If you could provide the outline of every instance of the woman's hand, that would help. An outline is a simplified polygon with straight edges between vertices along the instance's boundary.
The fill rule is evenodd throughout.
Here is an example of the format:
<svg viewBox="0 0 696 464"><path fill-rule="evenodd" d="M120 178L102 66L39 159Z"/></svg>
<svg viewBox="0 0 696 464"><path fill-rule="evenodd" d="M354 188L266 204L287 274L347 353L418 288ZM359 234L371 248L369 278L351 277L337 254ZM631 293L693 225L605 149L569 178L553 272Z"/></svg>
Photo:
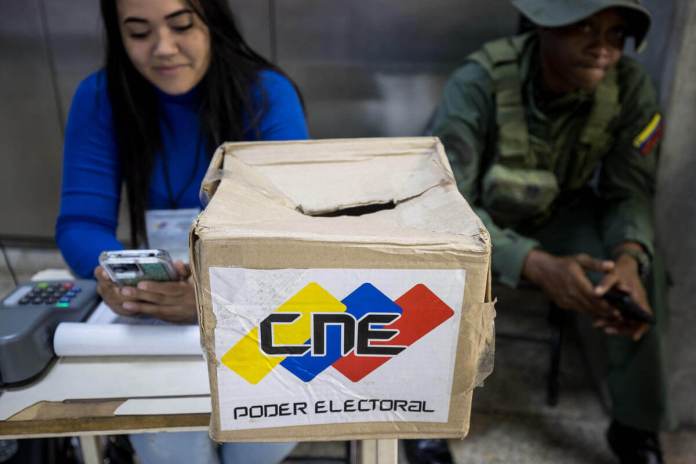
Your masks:
<svg viewBox="0 0 696 464"><path fill-rule="evenodd" d="M193 285L190 281L190 270L182 261L176 261L174 266L178 273L181 280L166 282L142 281L135 287L124 286L120 287L111 281L104 269L99 266L95 269L94 274L98 284L97 288L98 292L109 307L119 315L128 316L144 315L175 323L193 323L197 321L197 312Z"/></svg>

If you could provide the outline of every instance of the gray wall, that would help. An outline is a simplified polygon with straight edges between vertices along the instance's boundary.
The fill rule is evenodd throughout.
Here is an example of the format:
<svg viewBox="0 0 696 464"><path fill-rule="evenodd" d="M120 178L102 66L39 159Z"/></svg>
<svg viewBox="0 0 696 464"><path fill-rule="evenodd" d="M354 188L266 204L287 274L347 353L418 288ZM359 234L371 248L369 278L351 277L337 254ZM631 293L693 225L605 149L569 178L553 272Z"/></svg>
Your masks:
<svg viewBox="0 0 696 464"><path fill-rule="evenodd" d="M669 55L669 62L674 64L671 86L672 92L665 98L667 119L665 139L662 149L657 203L658 242L664 252L673 282L669 295L671 314L671 335L669 347L671 375L670 393L675 402L675 415L678 423L696 425L696 351L694 342L696 327L696 300L693 293L696 288L696 243L692 235L696 228L696 207L693 177L696 172L696 133L693 128L696 105L696 82L693 77L696 73L696 3L689 1L679 2L675 15L671 49L665 50Z"/></svg>
<svg viewBox="0 0 696 464"><path fill-rule="evenodd" d="M59 153L62 140L62 115L58 100L56 74L50 57L43 4L37 0L18 1L2 0L0 10L0 126L0 228L0 234L26 235L46 235L50 230L49 224L55 216L58 202L57 191L59 183L60 163Z"/></svg>
<svg viewBox="0 0 696 464"><path fill-rule="evenodd" d="M72 96L80 80L99 68L102 62L102 29L98 0L28 0L24 1L0 0L0 123L0 238L16 238L22 240L52 241L54 224L58 212L61 177L62 139ZM271 52L270 13L270 1L230 0L247 31L247 37L256 49L267 55ZM127 238L127 220L122 210L119 232L120 237Z"/></svg>
<svg viewBox="0 0 696 464"><path fill-rule="evenodd" d="M425 127L449 72L485 40L515 31L517 15L506 1L485 2L454 0L429 0L426 8L421 0L277 0L276 5L277 62L295 78L307 97L310 128L314 137L393 136L420 134Z"/></svg>
<svg viewBox="0 0 696 464"><path fill-rule="evenodd" d="M314 138L421 134L434 107L447 74L484 40L512 32L518 18L506 1L478 2L474 0L430 0L426 9L422 0L230 0L245 35L255 48L278 63L297 81L306 99L310 129ZM81 79L99 67L102 60L101 24L96 0L0 0L0 135L3 141L0 152L0 237L41 238L50 241L57 212L61 173L62 135L73 92ZM126 237L122 226L118 235Z"/></svg>
<svg viewBox="0 0 696 464"><path fill-rule="evenodd" d="M428 122L448 73L485 40L515 31L517 15L506 0L429 0L425 8L422 0L229 0L248 39L255 48L281 65L298 83L306 99L310 129L313 137L392 136L420 134ZM72 94L79 81L100 66L102 59L101 27L97 0L0 0L0 135L3 141L0 153L0 236L51 237L58 206L62 136ZM650 0L646 2L656 14L648 49L639 56L667 96L674 62L672 26L672 2Z"/></svg>

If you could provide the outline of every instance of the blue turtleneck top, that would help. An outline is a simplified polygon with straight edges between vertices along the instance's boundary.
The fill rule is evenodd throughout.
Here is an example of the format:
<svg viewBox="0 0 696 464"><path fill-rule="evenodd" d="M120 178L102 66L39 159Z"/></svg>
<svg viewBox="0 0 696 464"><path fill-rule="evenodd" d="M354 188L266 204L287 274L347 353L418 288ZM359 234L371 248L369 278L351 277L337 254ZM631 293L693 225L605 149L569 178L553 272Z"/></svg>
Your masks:
<svg viewBox="0 0 696 464"><path fill-rule="evenodd" d="M62 190L60 210L56 226L56 240L65 260L79 277L91 277L101 251L122 249L123 245L116 238L122 182L111 111L104 70L91 75L81 82L72 101L65 134ZM163 117L160 124L163 148L157 153L148 191L148 209L172 209L201 207L198 192L211 156L201 135L197 110L199 100L198 89L195 88L186 94L173 96L157 91ZM260 73L258 84L252 90L252 103L260 112L252 118L243 114L244 120L258 119L257 127L245 133L243 140L289 140L306 139L308 134L301 104L296 91L288 79L274 71L267 70ZM166 187L168 176L171 189Z"/></svg>

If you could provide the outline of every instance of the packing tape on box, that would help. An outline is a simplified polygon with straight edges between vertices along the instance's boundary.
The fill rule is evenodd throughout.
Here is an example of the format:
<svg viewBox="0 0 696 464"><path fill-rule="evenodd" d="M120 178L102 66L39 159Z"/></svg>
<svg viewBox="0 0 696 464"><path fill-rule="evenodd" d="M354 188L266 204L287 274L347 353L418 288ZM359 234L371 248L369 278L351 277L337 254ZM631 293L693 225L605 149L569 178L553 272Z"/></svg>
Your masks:
<svg viewBox="0 0 696 464"><path fill-rule="evenodd" d="M495 348L495 319L496 315L495 306L497 299L493 303L482 303L482 319L478 330L474 329L479 333L480 337L478 345L478 351L479 355L478 362L478 368L473 383L473 388L483 387L485 379L492 373L494 368Z"/></svg>
<svg viewBox="0 0 696 464"><path fill-rule="evenodd" d="M226 165L225 169L217 169L209 168L201 184L201 188L199 192L199 199L204 209L216 191L218 186L222 180L232 181L242 189L247 190L270 200L275 203L291 209L297 209L298 203L289 197L282 191L269 179L256 168L235 157L227 156L225 161Z"/></svg>

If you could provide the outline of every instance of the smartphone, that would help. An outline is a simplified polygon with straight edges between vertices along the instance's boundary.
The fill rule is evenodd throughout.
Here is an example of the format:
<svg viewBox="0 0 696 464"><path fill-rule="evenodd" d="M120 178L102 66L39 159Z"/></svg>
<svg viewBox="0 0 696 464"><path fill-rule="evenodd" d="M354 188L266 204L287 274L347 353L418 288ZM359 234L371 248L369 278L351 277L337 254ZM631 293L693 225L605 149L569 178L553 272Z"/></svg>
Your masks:
<svg viewBox="0 0 696 464"><path fill-rule="evenodd" d="M614 287L613 287L605 293L603 298L612 306L619 310L622 316L628 319L653 325L656 322L654 316L644 310L633 300L629 294Z"/></svg>
<svg viewBox="0 0 696 464"><path fill-rule="evenodd" d="M99 260L100 264L115 283L122 286L133 286L142 281L173 281L178 280L178 274L167 251L156 249L132 250L105 251L100 254Z"/></svg>

